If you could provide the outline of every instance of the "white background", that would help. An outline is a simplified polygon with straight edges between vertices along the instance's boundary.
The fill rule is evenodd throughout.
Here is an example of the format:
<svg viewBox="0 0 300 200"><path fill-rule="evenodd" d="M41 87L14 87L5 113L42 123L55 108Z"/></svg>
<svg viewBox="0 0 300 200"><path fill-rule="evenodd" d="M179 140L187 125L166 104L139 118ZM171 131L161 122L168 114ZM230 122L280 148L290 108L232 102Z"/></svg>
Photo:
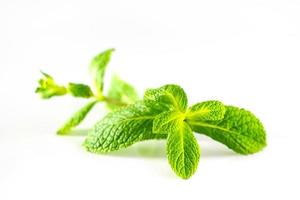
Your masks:
<svg viewBox="0 0 300 200"><path fill-rule="evenodd" d="M300 130L299 106L300 28L300 3L296 0L225 0L196 1L156 0L147 1L137 0L126 0L64 1L60 0L42 1L0 0L0 194L0 200L21 199L174 199L299 199L299 158ZM243 156L233 153L225 147L203 136L197 136L202 151L197 173L190 180L182 180L174 175L166 159L164 141L144 142L133 146L126 150L106 155L96 155L86 152L81 146L87 128L103 116L104 108L99 105L78 129L77 136L61 137L55 135L56 128L86 101L69 97L57 98L44 102L33 92L40 77L39 69L51 74L59 83L76 82L91 83L87 68L92 57L99 52L110 47L116 48L108 70L108 77L115 72L136 86L141 94L145 88L160 86L167 83L176 83L185 88L191 103L211 99L217 99L229 104L247 108L255 113L263 122L267 131L268 145L262 152L249 156Z"/></svg>

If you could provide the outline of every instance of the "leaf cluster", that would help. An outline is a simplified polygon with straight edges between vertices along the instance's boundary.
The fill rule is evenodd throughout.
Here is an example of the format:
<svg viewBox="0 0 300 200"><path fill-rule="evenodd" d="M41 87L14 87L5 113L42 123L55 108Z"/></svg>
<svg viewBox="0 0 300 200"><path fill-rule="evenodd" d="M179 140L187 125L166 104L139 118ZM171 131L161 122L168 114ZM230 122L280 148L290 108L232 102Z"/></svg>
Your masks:
<svg viewBox="0 0 300 200"><path fill-rule="evenodd" d="M95 125L89 132L83 144L88 151L95 153L105 153L120 150L141 141L152 139L166 139L167 158L172 169L178 176L184 179L188 179L196 172L200 157L200 148L194 133L204 134L214 140L223 144L237 153L245 155L255 153L263 149L266 145L266 134L263 125L257 117L249 111L238 107L225 105L221 102L217 100L212 100L200 102L193 105L189 106L188 102L188 98L184 90L180 86L173 84L168 84L158 88L150 89L146 90L142 99L138 101L138 96L136 91L133 86L120 79L117 75L113 77L108 91L106 96L103 90L103 82L105 71L113 49L110 49L99 54L91 62L90 69L95 84L96 92L92 91L89 86L82 84L69 83L67 87L57 85L54 81L52 77L44 73L45 79L40 80L40 86L36 90L44 98L49 98L55 96L60 96L69 93L75 97L94 98L90 102L74 114L58 131L59 134L66 134L70 132L71 128L76 127L85 117L90 110L99 102L104 102L112 111L99 121Z"/></svg>
<svg viewBox="0 0 300 200"><path fill-rule="evenodd" d="M40 94L41 98L45 99L49 99L56 96L70 95L77 98L84 98L89 99L89 102L73 114L57 131L58 134L63 135L70 133L70 131L81 123L96 104L101 103L105 103L107 108L111 111L126 106L134 101L138 100L138 96L137 92L133 86L120 78L116 74L112 78L106 95L104 95L106 91L104 91L104 76L112 54L115 49L109 49L100 53L93 58L90 63L89 68L90 73L93 81L93 87L90 87L89 85L81 83L69 83L65 86L60 84L57 84L53 78L48 74L41 72L43 76L39 81L39 85L35 92Z"/></svg>

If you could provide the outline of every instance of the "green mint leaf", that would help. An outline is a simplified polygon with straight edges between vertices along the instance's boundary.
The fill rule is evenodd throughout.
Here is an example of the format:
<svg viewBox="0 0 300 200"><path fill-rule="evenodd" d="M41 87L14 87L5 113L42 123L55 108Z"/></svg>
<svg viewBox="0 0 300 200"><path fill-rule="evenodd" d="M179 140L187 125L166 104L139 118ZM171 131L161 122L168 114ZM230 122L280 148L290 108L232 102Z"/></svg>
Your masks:
<svg viewBox="0 0 300 200"><path fill-rule="evenodd" d="M146 106L144 102L141 101L123 108L122 108L110 113L97 123L94 127L89 133L83 145L84 145L87 150L91 152L98 153L108 152L118 150L129 146L141 140L159 138L165 136L153 136L152 131L152 125L154 117L158 114L157 109L153 109L149 106Z"/></svg>
<svg viewBox="0 0 300 200"><path fill-rule="evenodd" d="M57 134L62 135L64 135L70 132L71 129L77 126L82 122L89 112L94 106L98 101L97 100L95 101L90 102L83 107L75 113L73 114L71 118L67 120L63 126L57 131Z"/></svg>
<svg viewBox="0 0 300 200"><path fill-rule="evenodd" d="M36 88L35 93L39 93L42 99L48 99L54 96L61 96L66 94L67 93L67 89L63 86L57 85L54 80L49 74L42 72L41 72L44 77L43 78L39 80L39 87Z"/></svg>
<svg viewBox="0 0 300 200"><path fill-rule="evenodd" d="M184 114L180 112L170 110L172 111L166 111L161 113L154 118L153 125L153 133L166 134L167 134L173 124L169 122L171 122L175 120L181 119L182 121L184 118Z"/></svg>
<svg viewBox="0 0 300 200"><path fill-rule="evenodd" d="M171 122L170 128L170 132L168 133L167 142L167 155L169 163L175 173L179 176L184 179L188 179L190 177L196 172L200 156L200 149L197 141L191 129L187 123L183 121L179 120L174 120L176 121Z"/></svg>
<svg viewBox="0 0 300 200"><path fill-rule="evenodd" d="M164 106L166 110L167 109L170 110L175 110L183 112L185 112L187 108L188 104L188 100L186 95L184 91L180 86L170 84L156 89L149 89L145 92L144 96L144 100L152 101L154 102L160 107Z"/></svg>
<svg viewBox="0 0 300 200"><path fill-rule="evenodd" d="M114 50L115 49L109 49L103 52L102 52L93 58L90 64L90 66L89 68L93 78L94 82L95 85L97 89L98 95L102 96L103 90L103 84L106 68L110 60L111 55Z"/></svg>
<svg viewBox="0 0 300 200"><path fill-rule="evenodd" d="M218 121L210 122L203 122L187 120L188 123L194 131L207 135L213 139L222 143L231 149L238 153L243 154L250 154L255 153L263 149L266 145L266 135L265 130L262 124L257 117L250 112L246 110L231 106L226 106L226 111L223 119Z"/></svg>
<svg viewBox="0 0 300 200"><path fill-rule="evenodd" d="M121 103L127 104L131 104L138 100L138 95L134 87L128 83L119 78L116 74L112 78L108 92L107 97L116 101L123 102ZM116 110L114 109L120 108L120 106L116 104L110 103L112 102L107 102L107 107L111 109L112 110Z"/></svg>
<svg viewBox="0 0 300 200"><path fill-rule="evenodd" d="M200 155L200 151L199 146L195 137L191 129L188 124L184 121L185 117L185 113L177 111L172 110L161 113L154 118L153 125L153 133L159 133L161 138L167 137L167 156L170 164L175 173L182 178L187 179L192 176L195 172L197 168L199 160Z"/></svg>
<svg viewBox="0 0 300 200"><path fill-rule="evenodd" d="M198 103L194 105L189 108L187 113L186 114L186 118L187 120L200 121L206 121L210 120L212 121L219 120L223 119L225 112L225 106L219 101L206 101L204 102Z"/></svg>
<svg viewBox="0 0 300 200"><path fill-rule="evenodd" d="M71 95L75 97L89 98L94 96L94 95L92 91L88 85L75 83L69 83L68 85L68 89Z"/></svg>

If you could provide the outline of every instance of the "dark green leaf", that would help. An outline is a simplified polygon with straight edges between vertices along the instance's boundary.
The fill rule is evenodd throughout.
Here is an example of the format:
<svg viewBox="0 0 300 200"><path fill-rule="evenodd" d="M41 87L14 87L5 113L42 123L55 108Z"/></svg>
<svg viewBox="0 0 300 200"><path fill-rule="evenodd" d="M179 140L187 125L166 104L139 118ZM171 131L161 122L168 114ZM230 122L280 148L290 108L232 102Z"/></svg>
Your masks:
<svg viewBox="0 0 300 200"><path fill-rule="evenodd" d="M89 98L94 96L94 95L92 91L88 85L82 84L73 83L69 83L68 88L69 92L75 97Z"/></svg>

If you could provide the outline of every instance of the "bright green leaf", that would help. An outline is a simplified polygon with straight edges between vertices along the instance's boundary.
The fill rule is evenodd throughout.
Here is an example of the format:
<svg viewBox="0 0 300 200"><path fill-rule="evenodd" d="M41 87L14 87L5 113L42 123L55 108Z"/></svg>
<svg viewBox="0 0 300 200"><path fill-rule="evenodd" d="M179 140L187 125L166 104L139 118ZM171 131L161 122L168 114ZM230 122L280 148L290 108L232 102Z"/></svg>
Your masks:
<svg viewBox="0 0 300 200"><path fill-rule="evenodd" d="M187 123L183 121L179 120L174 120L176 121L170 122L173 124L169 127L171 128L167 138L167 154L168 160L174 172L179 176L184 179L188 179L190 177L196 172L200 156L200 149L197 141L191 129Z"/></svg>
<svg viewBox="0 0 300 200"><path fill-rule="evenodd" d="M89 69L90 69L96 87L99 95L101 96L103 92L103 84L106 68L110 60L111 55L114 50L115 49L109 49L103 52L102 52L93 58L93 60L91 61Z"/></svg>
<svg viewBox="0 0 300 200"><path fill-rule="evenodd" d="M171 85L166 85L162 87L155 89L149 89L145 92L144 97L145 100L154 101L157 105L161 107L165 105L166 109L173 110L173 109L178 111L185 112L187 108L188 104L188 102L187 97L184 91L180 86L176 85L173 85L169 84Z"/></svg>
<svg viewBox="0 0 300 200"><path fill-rule="evenodd" d="M163 112L156 116L153 122L153 133L167 134L167 130L168 132L170 130L170 126L172 126L172 123L169 123L175 120L183 120L184 118L184 114L180 112L170 110L172 111L167 111Z"/></svg>
<svg viewBox="0 0 300 200"><path fill-rule="evenodd" d="M69 83L68 85L68 89L72 96L73 95L74 97L78 97L89 98L94 96L94 95L92 91L88 85L82 84L73 83Z"/></svg>
<svg viewBox="0 0 300 200"><path fill-rule="evenodd" d="M98 153L114 151L123 148L127 147L141 140L159 138L161 137L152 134L152 125L154 117L158 114L158 110L145 105L143 102L138 102L131 105L110 113L95 125L93 129L89 133L84 143L85 147L88 151Z"/></svg>
<svg viewBox="0 0 300 200"><path fill-rule="evenodd" d="M66 121L64 125L57 131L57 134L61 135L65 135L65 134L69 133L70 130L75 127L79 125L84 119L89 112L94 106L98 101L92 101L87 104L78 111L72 115L72 117Z"/></svg>
<svg viewBox="0 0 300 200"><path fill-rule="evenodd" d="M41 72L44 77L43 78L39 80L39 87L36 88L35 92L40 94L41 98L46 99L48 99L54 96L61 96L66 94L67 93L67 89L63 86L59 85L57 85L53 78L48 74Z"/></svg>
<svg viewBox="0 0 300 200"><path fill-rule="evenodd" d="M213 139L222 143L231 149L238 153L245 154L250 154L255 153L263 149L266 145L266 135L265 130L261 122L250 112L246 110L231 106L226 106L226 111L223 119L218 121L210 122L205 122L193 121L189 120L187 121L194 131L207 135Z"/></svg>
<svg viewBox="0 0 300 200"><path fill-rule="evenodd" d="M138 95L134 87L128 83L119 78L116 74L112 78L108 92L107 97L116 101L123 102L121 103L127 104L131 104L138 100ZM121 107L117 105L107 102L107 106L112 110L114 110Z"/></svg>
<svg viewBox="0 0 300 200"><path fill-rule="evenodd" d="M225 106L219 101L207 101L199 103L198 103L190 107L186 115L186 119L196 121L212 121L219 120L223 119L225 112Z"/></svg>

